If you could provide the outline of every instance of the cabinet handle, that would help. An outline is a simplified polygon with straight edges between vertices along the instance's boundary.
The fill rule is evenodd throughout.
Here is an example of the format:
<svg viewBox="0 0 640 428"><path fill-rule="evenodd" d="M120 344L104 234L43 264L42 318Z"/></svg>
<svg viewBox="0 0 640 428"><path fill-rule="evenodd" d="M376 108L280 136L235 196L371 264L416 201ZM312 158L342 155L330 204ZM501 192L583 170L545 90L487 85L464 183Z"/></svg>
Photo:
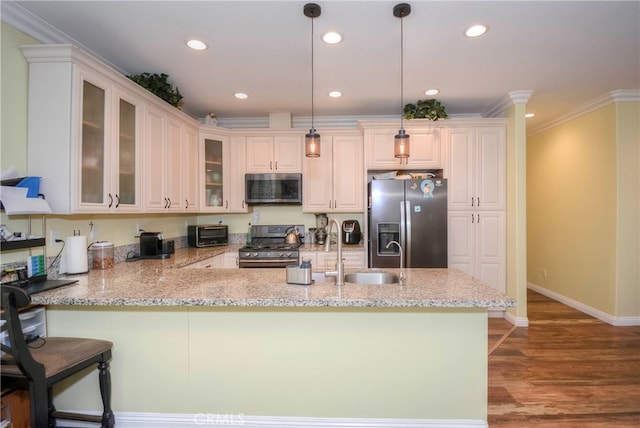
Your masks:
<svg viewBox="0 0 640 428"><path fill-rule="evenodd" d="M165 203L164 205L164 209L167 209L169 205L168 204L168 198L165 197L164 199Z"/></svg>
<svg viewBox="0 0 640 428"><path fill-rule="evenodd" d="M227 209L228 211L229 206L228 201L227 199L225 202L225 209Z"/></svg>
<svg viewBox="0 0 640 428"><path fill-rule="evenodd" d="M472 220L472 224L476 223L475 222L475 218L473 212L471 215Z"/></svg>
<svg viewBox="0 0 640 428"><path fill-rule="evenodd" d="M477 222L479 225L480 221L480 214L477 214Z"/></svg>
<svg viewBox="0 0 640 428"><path fill-rule="evenodd" d="M270 161L270 165L269 169L272 170L273 170L273 163L274 162Z"/></svg>
<svg viewBox="0 0 640 428"><path fill-rule="evenodd" d="M474 207L474 197L471 198L472 203L472 207Z"/></svg>
<svg viewBox="0 0 640 428"><path fill-rule="evenodd" d="M329 207L331 210L332 206L332 202L330 199L329 203Z"/></svg>
<svg viewBox="0 0 640 428"><path fill-rule="evenodd" d="M118 194L115 195L116 199L116 208L118 208L120 204L120 199Z"/></svg>
<svg viewBox="0 0 640 428"><path fill-rule="evenodd" d="M172 202L170 198L166 198L168 199L168 208L171 208Z"/></svg>
<svg viewBox="0 0 640 428"><path fill-rule="evenodd" d="M477 199L477 207L480 207L480 200L478 196Z"/></svg>
<svg viewBox="0 0 640 428"><path fill-rule="evenodd" d="M111 208L113 204L113 198L111 194L109 192L108 197L109 197L109 201L108 208Z"/></svg>
<svg viewBox="0 0 640 428"><path fill-rule="evenodd" d="M243 210L245 207L245 202L246 201L242 200L242 206L241 204Z"/></svg>
<svg viewBox="0 0 640 428"><path fill-rule="evenodd" d="M185 199L185 209L188 209L189 205L189 203L187 199Z"/></svg>
<svg viewBox="0 0 640 428"><path fill-rule="evenodd" d="M278 163L279 162L275 161L275 170L279 169L278 168Z"/></svg>

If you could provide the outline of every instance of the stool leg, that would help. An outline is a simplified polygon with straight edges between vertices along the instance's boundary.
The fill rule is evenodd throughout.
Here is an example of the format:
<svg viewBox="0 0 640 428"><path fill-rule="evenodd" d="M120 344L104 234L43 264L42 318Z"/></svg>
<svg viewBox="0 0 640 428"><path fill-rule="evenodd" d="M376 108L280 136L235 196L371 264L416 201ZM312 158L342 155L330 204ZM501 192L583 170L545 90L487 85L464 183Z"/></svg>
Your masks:
<svg viewBox="0 0 640 428"><path fill-rule="evenodd" d="M29 390L30 394L30 408L31 426L36 427L48 427L50 419L48 410L49 404L49 400L47 396L47 386L43 383L31 381Z"/></svg>
<svg viewBox="0 0 640 428"><path fill-rule="evenodd" d="M54 418L52 416L55 411L56 411L55 407L53 403L53 398L52 387L48 387L47 390L48 410L47 408L48 414L48 421L49 419L48 427L51 428L55 428L56 426L56 422Z"/></svg>
<svg viewBox="0 0 640 428"><path fill-rule="evenodd" d="M113 428L115 425L115 419L111 407L111 382L109 366L108 362L102 361L98 363L99 375L99 380L100 390L103 406L103 411L101 427L104 428Z"/></svg>

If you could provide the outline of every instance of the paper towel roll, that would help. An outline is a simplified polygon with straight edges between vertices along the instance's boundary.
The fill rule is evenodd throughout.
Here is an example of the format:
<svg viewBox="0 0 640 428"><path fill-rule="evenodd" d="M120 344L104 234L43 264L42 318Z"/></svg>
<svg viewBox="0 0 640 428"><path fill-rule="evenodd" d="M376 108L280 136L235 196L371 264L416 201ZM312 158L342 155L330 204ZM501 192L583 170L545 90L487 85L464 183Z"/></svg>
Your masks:
<svg viewBox="0 0 640 428"><path fill-rule="evenodd" d="M65 241L66 265L66 270L68 274L84 273L88 272L88 261L87 236L68 236Z"/></svg>

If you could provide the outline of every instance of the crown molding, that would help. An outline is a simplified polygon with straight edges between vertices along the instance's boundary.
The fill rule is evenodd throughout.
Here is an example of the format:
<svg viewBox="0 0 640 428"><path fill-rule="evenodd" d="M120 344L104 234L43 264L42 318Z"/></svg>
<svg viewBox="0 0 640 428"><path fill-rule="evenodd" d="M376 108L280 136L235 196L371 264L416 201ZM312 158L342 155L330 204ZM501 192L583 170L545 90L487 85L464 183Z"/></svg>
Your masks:
<svg viewBox="0 0 640 428"><path fill-rule="evenodd" d="M622 90L614 90L601 95L579 106L575 109L551 121L536 127L532 127L527 134L532 135L563 124L613 103L628 102L640 102L640 90L634 89Z"/></svg>
<svg viewBox="0 0 640 428"><path fill-rule="evenodd" d="M11 1L0 1L1 9L1 20L43 44L70 44L90 54L97 59L120 73L125 75L129 74L124 70L97 54L72 37L61 31L46 21L35 15L15 2Z"/></svg>
<svg viewBox="0 0 640 428"><path fill-rule="evenodd" d="M486 110L482 112L482 117L490 118L495 117L502 117L508 108L516 104L525 104L529 101L533 94L533 90L516 90L507 93L490 106Z"/></svg>

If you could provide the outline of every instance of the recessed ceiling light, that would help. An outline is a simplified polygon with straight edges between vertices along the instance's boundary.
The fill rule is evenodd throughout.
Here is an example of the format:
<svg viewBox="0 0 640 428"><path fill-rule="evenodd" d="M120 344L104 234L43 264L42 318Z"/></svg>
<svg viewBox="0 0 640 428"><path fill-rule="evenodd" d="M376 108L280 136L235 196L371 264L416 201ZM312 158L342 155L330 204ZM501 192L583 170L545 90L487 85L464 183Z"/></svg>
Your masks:
<svg viewBox="0 0 640 428"><path fill-rule="evenodd" d="M331 91L330 93L329 91L329 96L333 98L337 98L342 96L342 93L339 91Z"/></svg>
<svg viewBox="0 0 640 428"><path fill-rule="evenodd" d="M472 38L481 36L486 33L488 29L486 26L482 25L473 25L466 30L465 35L468 37Z"/></svg>
<svg viewBox="0 0 640 428"><path fill-rule="evenodd" d="M525 116L525 118L531 118L535 116L535 113L526 113Z"/></svg>
<svg viewBox="0 0 640 428"><path fill-rule="evenodd" d="M322 38L325 43L330 44L336 44L341 42L342 41L342 37L339 33L335 32L329 32L325 34L324 34Z"/></svg>
<svg viewBox="0 0 640 428"><path fill-rule="evenodd" d="M439 93L439 90L437 89L429 89L425 91L425 95L426 95L430 96L435 95Z"/></svg>
<svg viewBox="0 0 640 428"><path fill-rule="evenodd" d="M239 99L247 99L248 97L248 95L246 93L238 92L234 94L234 98L235 97Z"/></svg>
<svg viewBox="0 0 640 428"><path fill-rule="evenodd" d="M187 46L195 50L205 50L207 47L206 43L202 41L195 39L191 39L193 40L189 40L186 42Z"/></svg>

